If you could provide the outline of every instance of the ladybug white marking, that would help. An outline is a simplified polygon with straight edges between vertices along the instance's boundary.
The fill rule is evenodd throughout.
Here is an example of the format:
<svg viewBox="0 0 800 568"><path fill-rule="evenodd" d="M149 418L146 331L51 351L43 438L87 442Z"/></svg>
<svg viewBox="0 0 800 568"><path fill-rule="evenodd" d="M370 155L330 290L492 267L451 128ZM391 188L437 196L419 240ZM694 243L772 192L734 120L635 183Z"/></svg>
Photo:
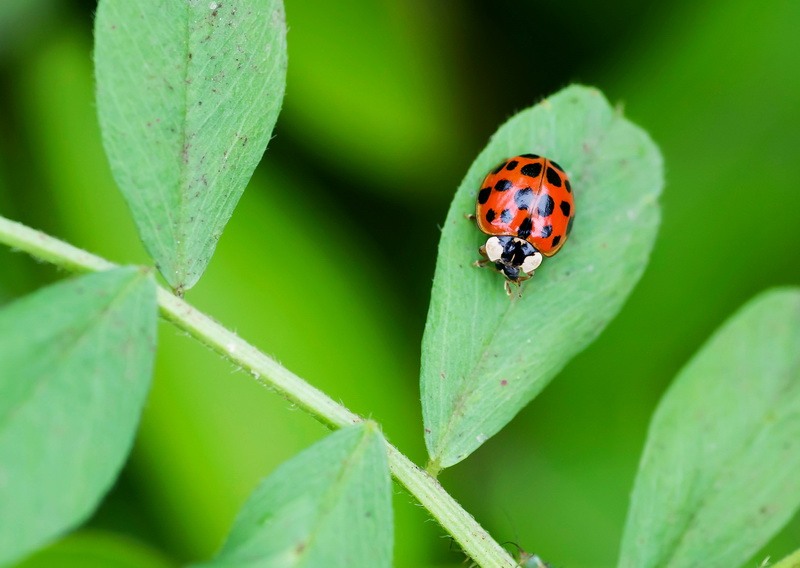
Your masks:
<svg viewBox="0 0 800 568"><path fill-rule="evenodd" d="M492 262L496 262L500 260L504 249L500 242L499 238L495 236L489 238L486 242L485 248L488 259Z"/></svg>
<svg viewBox="0 0 800 568"><path fill-rule="evenodd" d="M521 270L527 274L530 274L542 264L543 256L538 252L534 252L536 253L526 256L521 266Z"/></svg>

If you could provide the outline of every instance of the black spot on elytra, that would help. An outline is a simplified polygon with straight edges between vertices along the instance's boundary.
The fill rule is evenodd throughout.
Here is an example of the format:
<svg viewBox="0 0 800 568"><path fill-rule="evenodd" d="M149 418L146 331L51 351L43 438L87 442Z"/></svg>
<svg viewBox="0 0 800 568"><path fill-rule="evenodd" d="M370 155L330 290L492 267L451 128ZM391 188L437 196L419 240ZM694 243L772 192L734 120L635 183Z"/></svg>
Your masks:
<svg viewBox="0 0 800 568"><path fill-rule="evenodd" d="M569 180L567 178L565 181L565 185L567 192L571 193L571 185Z"/></svg>
<svg viewBox="0 0 800 568"><path fill-rule="evenodd" d="M496 174L504 168L506 164L505 160L504 162L500 163L493 171L492 169L492 174Z"/></svg>
<svg viewBox="0 0 800 568"><path fill-rule="evenodd" d="M496 215L495 211L493 209L489 209L485 215L486 220L490 223L495 219Z"/></svg>
<svg viewBox="0 0 800 568"><path fill-rule="evenodd" d="M508 190L512 185L511 181L510 181L506 179L502 179L498 181L497 181L494 187L494 189L500 192L503 192Z"/></svg>
<svg viewBox="0 0 800 568"><path fill-rule="evenodd" d="M549 160L550 165L563 172L564 170L559 164L551 160Z"/></svg>
<svg viewBox="0 0 800 568"><path fill-rule="evenodd" d="M542 168L542 163L534 163L532 164L528 164L522 167L520 171L523 175L531 177L537 177L541 174Z"/></svg>
<svg viewBox="0 0 800 568"><path fill-rule="evenodd" d="M513 215L509 209L505 209L501 212L500 216L500 220L504 223L506 224L510 223L513 218Z"/></svg>
<svg viewBox="0 0 800 568"><path fill-rule="evenodd" d="M574 216L569 220L566 232L567 235L569 236L572 230L574 219L575 218Z"/></svg>
<svg viewBox="0 0 800 568"><path fill-rule="evenodd" d="M530 187L526 187L517 191L514 196L515 202L519 209L526 210L529 208L532 202L533 195L533 191Z"/></svg>
<svg viewBox="0 0 800 568"><path fill-rule="evenodd" d="M539 200L537 209L537 213L542 217L547 217L551 215L555 206L554 201L549 194L543 194Z"/></svg>
<svg viewBox="0 0 800 568"><path fill-rule="evenodd" d="M519 162L515 160L511 160L506 166L506 170L511 171L513 171L517 166Z"/></svg>
<svg viewBox="0 0 800 568"><path fill-rule="evenodd" d="M529 154L523 154L518 157L533 159L537 159L541 157L540 156L535 154Z"/></svg>
<svg viewBox="0 0 800 568"><path fill-rule="evenodd" d="M557 246L560 242L561 240L561 236L559 235L555 235L557 236L553 237L552 245L553 247Z"/></svg>
<svg viewBox="0 0 800 568"><path fill-rule="evenodd" d="M526 217L522 222L519 227L517 231L517 236L520 238L525 239L529 237L532 229L532 224L531 219Z"/></svg>
<svg viewBox="0 0 800 568"><path fill-rule="evenodd" d="M486 187L482 189L481 189L478 195L478 201L480 204L484 204L487 202L491 192L491 187Z"/></svg>
<svg viewBox="0 0 800 568"><path fill-rule="evenodd" d="M546 176L548 183L549 183L556 187L561 187L562 183L561 178L555 169L548 167L546 172Z"/></svg>
<svg viewBox="0 0 800 568"><path fill-rule="evenodd" d="M541 237L544 238L548 238L552 233L552 225L544 225L541 232Z"/></svg>
<svg viewBox="0 0 800 568"><path fill-rule="evenodd" d="M571 207L569 203L563 200L560 204L560 209L564 216L568 217L570 213L571 209Z"/></svg>

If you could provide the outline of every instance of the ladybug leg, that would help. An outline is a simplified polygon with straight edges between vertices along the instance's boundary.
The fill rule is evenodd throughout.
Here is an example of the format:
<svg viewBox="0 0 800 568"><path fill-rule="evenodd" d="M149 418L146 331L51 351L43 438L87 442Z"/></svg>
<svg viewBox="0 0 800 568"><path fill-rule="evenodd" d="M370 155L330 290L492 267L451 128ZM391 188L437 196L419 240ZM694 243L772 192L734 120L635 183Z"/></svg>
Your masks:
<svg viewBox="0 0 800 568"><path fill-rule="evenodd" d="M464 214L464 217L469 220L471 221L475 221L476 219L476 215L474 214Z"/></svg>
<svg viewBox="0 0 800 568"><path fill-rule="evenodd" d="M521 290L522 282L529 280L533 275L533 273L527 274L525 273L521 273L518 278L518 279L515 283L517 287L517 296L521 298L522 297Z"/></svg>
<svg viewBox="0 0 800 568"><path fill-rule="evenodd" d="M484 258L477 260L473 263L473 266L480 267L485 267L490 262L486 251L485 244L479 247L478 251Z"/></svg>

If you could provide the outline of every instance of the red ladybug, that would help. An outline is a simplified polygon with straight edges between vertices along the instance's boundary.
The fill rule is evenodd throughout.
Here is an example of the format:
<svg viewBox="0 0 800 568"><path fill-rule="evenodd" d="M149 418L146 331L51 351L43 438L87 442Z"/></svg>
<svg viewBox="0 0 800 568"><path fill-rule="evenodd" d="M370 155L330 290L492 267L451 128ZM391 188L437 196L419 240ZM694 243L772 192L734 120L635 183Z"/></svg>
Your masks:
<svg viewBox="0 0 800 568"><path fill-rule="evenodd" d="M481 267L494 262L494 268L505 276L506 293L511 294L509 283L519 284L530 278L541 263L543 255L549 257L555 255L565 243L572 229L575 214L573 193L569 179L563 170L556 162L534 154L524 154L503 161L488 174L481 185L476 202L476 220L481 231L490 236L478 252L486 258L475 263Z"/></svg>

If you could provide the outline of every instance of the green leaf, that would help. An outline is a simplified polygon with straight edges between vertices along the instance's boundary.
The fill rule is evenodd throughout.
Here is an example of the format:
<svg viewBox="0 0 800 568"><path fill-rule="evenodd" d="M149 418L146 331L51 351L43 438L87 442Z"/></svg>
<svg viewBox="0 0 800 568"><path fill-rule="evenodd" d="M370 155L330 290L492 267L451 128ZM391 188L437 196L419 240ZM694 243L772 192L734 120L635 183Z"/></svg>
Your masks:
<svg viewBox="0 0 800 568"><path fill-rule="evenodd" d="M243 507L223 548L214 560L201 566L205 568L291 568L324 566L328 568L388 568L391 564L393 526L391 506L391 488L385 442L374 423L365 423L335 432L282 465L259 486Z"/></svg>
<svg viewBox="0 0 800 568"><path fill-rule="evenodd" d="M430 308L423 341L421 388L427 447L434 466L446 467L461 461L513 418L554 376L576 354L592 342L617 313L646 266L659 223L658 197L663 183L661 156L649 136L612 108L597 90L573 85L533 107L519 113L500 128L470 168L451 205L440 243ZM509 299L503 292L503 277L491 270L471 266L479 257L477 249L487 239L465 215L474 212L476 195L483 177L502 159L525 153L536 153L553 159L568 171L574 190L576 217L570 240L556 257L545 260L533 279L522 286L523 297Z"/></svg>
<svg viewBox="0 0 800 568"><path fill-rule="evenodd" d="M157 307L153 279L136 268L121 268L59 283L18 300L0 311L0 513L0 565L16 560L83 521L93 510L116 477L129 452L151 378L154 352Z"/></svg>
<svg viewBox="0 0 800 568"><path fill-rule="evenodd" d="M115 179L128 202L146 248L167 281L176 290L186 290L196 283L210 260L218 240L268 142L282 102L286 69L285 23L282 0L143 0L102 0L99 5L95 28L96 43L95 54L98 111L105 145Z"/></svg>
<svg viewBox="0 0 800 568"><path fill-rule="evenodd" d="M51 546L37 553L14 567L17 568L168 568L175 566L154 551L140 543L111 533L92 531L86 531L70 535Z"/></svg>
<svg viewBox="0 0 800 568"><path fill-rule="evenodd" d="M781 560L772 566L772 568L800 568L800 550L796 550L796 551Z"/></svg>
<svg viewBox="0 0 800 568"><path fill-rule="evenodd" d="M800 289L771 290L752 300L719 329L679 375L662 400L652 420L627 519L619 567L626 568L732 567L741 565L790 519L800 504L800 322Z"/></svg>

